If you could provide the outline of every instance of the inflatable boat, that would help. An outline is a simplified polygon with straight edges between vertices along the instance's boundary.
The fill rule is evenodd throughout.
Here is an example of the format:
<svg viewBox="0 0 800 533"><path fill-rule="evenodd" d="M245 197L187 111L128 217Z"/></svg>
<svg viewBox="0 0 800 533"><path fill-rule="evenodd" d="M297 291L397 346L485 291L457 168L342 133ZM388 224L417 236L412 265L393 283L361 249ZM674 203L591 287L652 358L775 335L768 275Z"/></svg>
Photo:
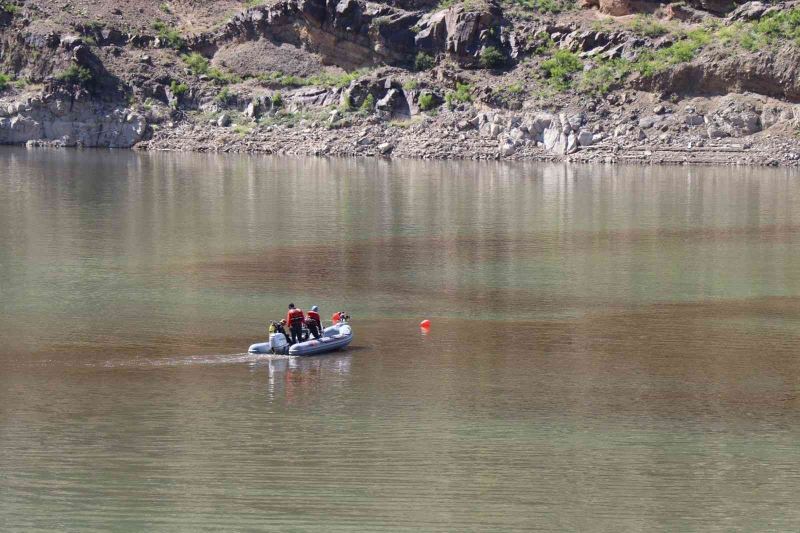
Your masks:
<svg viewBox="0 0 800 533"><path fill-rule="evenodd" d="M280 354L298 356L308 356L321 354L344 348L349 345L353 338L351 326L345 323L339 323L324 329L320 338L309 340L289 346L286 337L281 333L271 334L269 342L259 343L250 346L249 353L262 354Z"/></svg>

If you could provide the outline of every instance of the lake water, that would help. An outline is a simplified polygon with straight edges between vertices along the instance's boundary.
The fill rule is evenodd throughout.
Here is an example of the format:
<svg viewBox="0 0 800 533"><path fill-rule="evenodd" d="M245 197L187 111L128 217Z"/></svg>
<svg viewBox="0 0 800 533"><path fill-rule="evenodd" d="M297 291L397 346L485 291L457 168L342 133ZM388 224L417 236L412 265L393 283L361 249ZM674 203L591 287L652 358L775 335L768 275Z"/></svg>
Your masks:
<svg viewBox="0 0 800 533"><path fill-rule="evenodd" d="M660 168L283 158L3 148L0 159L0 531L653 531L800 530L800 180L796 171L728 168ZM351 312L356 338L348 351L312 358L249 356L247 346L264 338L266 321L283 316L288 302ZM424 317L434 324L426 335L417 326Z"/></svg>

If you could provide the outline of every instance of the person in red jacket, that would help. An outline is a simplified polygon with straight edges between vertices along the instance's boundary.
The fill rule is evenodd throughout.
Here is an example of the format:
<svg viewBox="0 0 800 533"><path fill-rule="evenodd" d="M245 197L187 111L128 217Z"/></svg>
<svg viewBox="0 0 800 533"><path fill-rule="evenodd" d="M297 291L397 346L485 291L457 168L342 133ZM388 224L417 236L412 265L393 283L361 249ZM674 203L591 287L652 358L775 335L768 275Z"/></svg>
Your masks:
<svg viewBox="0 0 800 533"><path fill-rule="evenodd" d="M319 339L321 336L322 327L321 324L321 319L318 306L314 305L311 309L307 314L305 322L306 326L311 334L315 339Z"/></svg>
<svg viewBox="0 0 800 533"><path fill-rule="evenodd" d="M289 325L291 336L291 343L294 344L303 341L302 329L305 319L305 315L301 309L297 309L293 303L289 303L286 320Z"/></svg>

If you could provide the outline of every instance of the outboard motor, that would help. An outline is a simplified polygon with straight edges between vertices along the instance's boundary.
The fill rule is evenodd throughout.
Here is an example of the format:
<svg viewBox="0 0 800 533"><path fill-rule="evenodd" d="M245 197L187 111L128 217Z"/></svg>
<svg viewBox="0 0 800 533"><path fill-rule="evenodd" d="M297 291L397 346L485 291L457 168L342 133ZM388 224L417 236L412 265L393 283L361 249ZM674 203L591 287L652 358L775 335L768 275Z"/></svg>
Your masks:
<svg viewBox="0 0 800 533"><path fill-rule="evenodd" d="M284 355L288 354L289 344L287 340L285 335L281 333L274 333L270 335L270 342L269 340L271 351L275 354L280 354Z"/></svg>

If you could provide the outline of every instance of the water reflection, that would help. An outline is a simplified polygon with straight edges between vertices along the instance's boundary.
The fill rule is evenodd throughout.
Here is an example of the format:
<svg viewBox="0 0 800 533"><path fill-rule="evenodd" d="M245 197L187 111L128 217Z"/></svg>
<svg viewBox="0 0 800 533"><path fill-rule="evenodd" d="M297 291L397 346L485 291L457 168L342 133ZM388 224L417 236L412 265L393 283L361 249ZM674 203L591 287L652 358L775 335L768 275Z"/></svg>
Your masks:
<svg viewBox="0 0 800 533"><path fill-rule="evenodd" d="M320 388L333 386L338 387L347 387L352 361L352 355L334 353L325 356L303 357L271 357L267 362L267 388L270 401L280 400L291 406L302 402L309 396L316 396Z"/></svg>

